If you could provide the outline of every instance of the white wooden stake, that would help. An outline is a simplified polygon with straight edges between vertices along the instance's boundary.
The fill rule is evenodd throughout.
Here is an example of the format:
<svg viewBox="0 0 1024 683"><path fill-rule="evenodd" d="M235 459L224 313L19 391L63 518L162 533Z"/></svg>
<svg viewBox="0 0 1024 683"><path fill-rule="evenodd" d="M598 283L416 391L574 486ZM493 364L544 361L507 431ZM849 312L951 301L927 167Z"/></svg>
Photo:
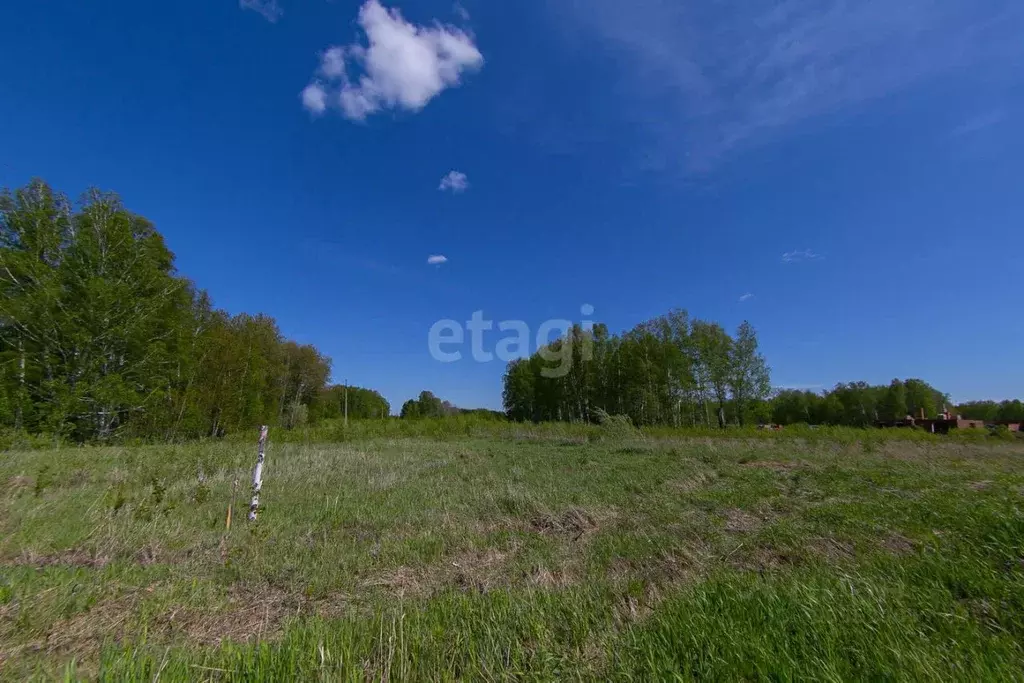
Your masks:
<svg viewBox="0 0 1024 683"><path fill-rule="evenodd" d="M258 459L253 473L252 488L253 492L250 507L248 518L251 521L256 520L260 494L262 485L262 473L265 457L265 448L268 432L268 426L262 426L258 445Z"/></svg>

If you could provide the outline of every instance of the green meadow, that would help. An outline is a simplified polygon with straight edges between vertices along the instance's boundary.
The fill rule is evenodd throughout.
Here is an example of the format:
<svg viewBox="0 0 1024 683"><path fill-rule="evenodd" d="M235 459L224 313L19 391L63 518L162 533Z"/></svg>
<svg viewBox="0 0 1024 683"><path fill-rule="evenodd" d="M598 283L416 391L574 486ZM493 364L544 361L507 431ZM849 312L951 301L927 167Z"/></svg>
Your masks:
<svg viewBox="0 0 1024 683"><path fill-rule="evenodd" d="M848 430L782 436L739 431L729 438L692 432L498 425L489 430L432 431L426 421L418 434L354 426L344 441L322 442L316 433L281 441L271 432L259 520L246 520L254 445L235 439L183 445L11 450L0 456L0 679L78 680L761 680L1021 680L1024 663L1024 445L1021 441L918 438Z"/></svg>

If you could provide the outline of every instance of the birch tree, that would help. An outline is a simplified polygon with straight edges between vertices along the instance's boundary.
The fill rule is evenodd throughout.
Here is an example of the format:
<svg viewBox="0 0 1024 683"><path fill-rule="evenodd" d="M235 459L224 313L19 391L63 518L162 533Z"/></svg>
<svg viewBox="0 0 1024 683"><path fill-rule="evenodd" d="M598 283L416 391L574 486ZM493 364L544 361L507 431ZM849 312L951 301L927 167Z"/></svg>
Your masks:
<svg viewBox="0 0 1024 683"><path fill-rule="evenodd" d="M739 327L735 337L729 348L729 387L739 423L742 426L753 401L763 401L769 397L771 390L770 371L764 358L759 352L756 334L749 322L744 321Z"/></svg>

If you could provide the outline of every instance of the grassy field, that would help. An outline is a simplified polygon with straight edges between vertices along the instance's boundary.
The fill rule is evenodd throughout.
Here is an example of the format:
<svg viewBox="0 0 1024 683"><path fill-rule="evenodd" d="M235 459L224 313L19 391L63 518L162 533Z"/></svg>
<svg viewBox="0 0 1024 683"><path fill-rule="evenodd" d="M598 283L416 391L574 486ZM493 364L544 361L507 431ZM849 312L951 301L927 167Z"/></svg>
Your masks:
<svg viewBox="0 0 1024 683"><path fill-rule="evenodd" d="M0 678L173 680L714 679L1024 680L1024 443L897 438L706 438L589 431L511 431L488 437L467 433L445 439L379 435L341 443L283 443L271 434L260 519L248 524L244 515L254 447L236 441L192 445L16 451L0 454ZM225 512L233 501L234 521L225 533Z"/></svg>

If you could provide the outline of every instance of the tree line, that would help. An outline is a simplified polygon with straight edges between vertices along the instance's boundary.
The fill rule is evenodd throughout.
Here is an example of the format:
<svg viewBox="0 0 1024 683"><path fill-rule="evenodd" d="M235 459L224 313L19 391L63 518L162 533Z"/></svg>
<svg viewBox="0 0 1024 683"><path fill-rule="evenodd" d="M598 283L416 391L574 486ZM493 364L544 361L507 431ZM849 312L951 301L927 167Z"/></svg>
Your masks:
<svg viewBox="0 0 1024 683"><path fill-rule="evenodd" d="M75 204L39 179L18 190L0 192L0 426L83 441L124 436L170 439L215 435L264 423L288 426L340 414L341 387L328 387L332 361L312 346L285 340L272 316L232 314L214 308L208 294L175 271L173 255L150 221L127 210L116 195L91 189ZM382 396L368 390L349 388L349 415L376 417L391 410Z"/></svg>
<svg viewBox="0 0 1024 683"><path fill-rule="evenodd" d="M949 395L921 379L895 379L887 385L872 385L866 382L841 383L824 392L792 389L771 390L770 369L759 351L755 329L744 321L732 336L716 323L690 318L686 312L677 310L641 324L620 335L610 335L606 325L596 324L589 330L575 325L568 333L528 357L509 362L503 380L503 403L508 418L518 421L597 421L602 414L627 415L634 425L696 426L768 423L784 425L809 424L861 427L904 420L906 416L936 418L943 412L988 422L1024 422L1024 404L1020 400L978 401L955 405Z"/></svg>
<svg viewBox="0 0 1024 683"><path fill-rule="evenodd" d="M755 329L744 321L732 335L717 323L690 318L686 311L674 310L663 316L647 321L620 335L610 334L606 325L598 323L588 330L576 325L567 334L540 349L530 357L509 362L503 381L503 404L510 419L521 421L594 421L602 414L627 415L635 425L668 425L681 426L743 424L758 420L771 391L769 367L759 350Z"/></svg>
<svg viewBox="0 0 1024 683"><path fill-rule="evenodd" d="M893 380L889 385L871 385L865 382L838 383L832 390L821 393L797 390L783 390L776 393L771 402L771 418L774 423L786 425L798 423L840 425L860 427L870 426L878 422L890 422L902 420L908 416L934 418L944 409L952 410L953 404L949 396L920 379Z"/></svg>
<svg viewBox="0 0 1024 683"><path fill-rule="evenodd" d="M439 418L457 415L471 415L479 418L494 419L505 419L504 413L482 408L474 409L460 408L448 401L440 399L433 392L424 390L420 393L417 398L408 400L401 406L400 417L406 419Z"/></svg>
<svg viewBox="0 0 1024 683"><path fill-rule="evenodd" d="M408 400L401 406L400 417L404 419L435 418L458 414L460 410L448 401L440 399L430 391L425 390L420 393L417 398Z"/></svg>
<svg viewBox="0 0 1024 683"><path fill-rule="evenodd" d="M967 419L983 420L990 423L999 422L1009 422L1024 423L1024 402L1017 399L998 402L989 400L967 402L957 406L957 412Z"/></svg>
<svg viewBox="0 0 1024 683"><path fill-rule="evenodd" d="M810 423L862 427L881 423L902 421L907 417L935 419L944 411L954 416L958 415L966 419L983 420L987 423L1024 422L1024 405L1020 400L990 401L976 401L955 405L948 394L939 390L922 379L895 379L888 385L871 385L865 382L843 383L824 393L794 390L779 391L772 399L770 404L772 421L778 424Z"/></svg>

